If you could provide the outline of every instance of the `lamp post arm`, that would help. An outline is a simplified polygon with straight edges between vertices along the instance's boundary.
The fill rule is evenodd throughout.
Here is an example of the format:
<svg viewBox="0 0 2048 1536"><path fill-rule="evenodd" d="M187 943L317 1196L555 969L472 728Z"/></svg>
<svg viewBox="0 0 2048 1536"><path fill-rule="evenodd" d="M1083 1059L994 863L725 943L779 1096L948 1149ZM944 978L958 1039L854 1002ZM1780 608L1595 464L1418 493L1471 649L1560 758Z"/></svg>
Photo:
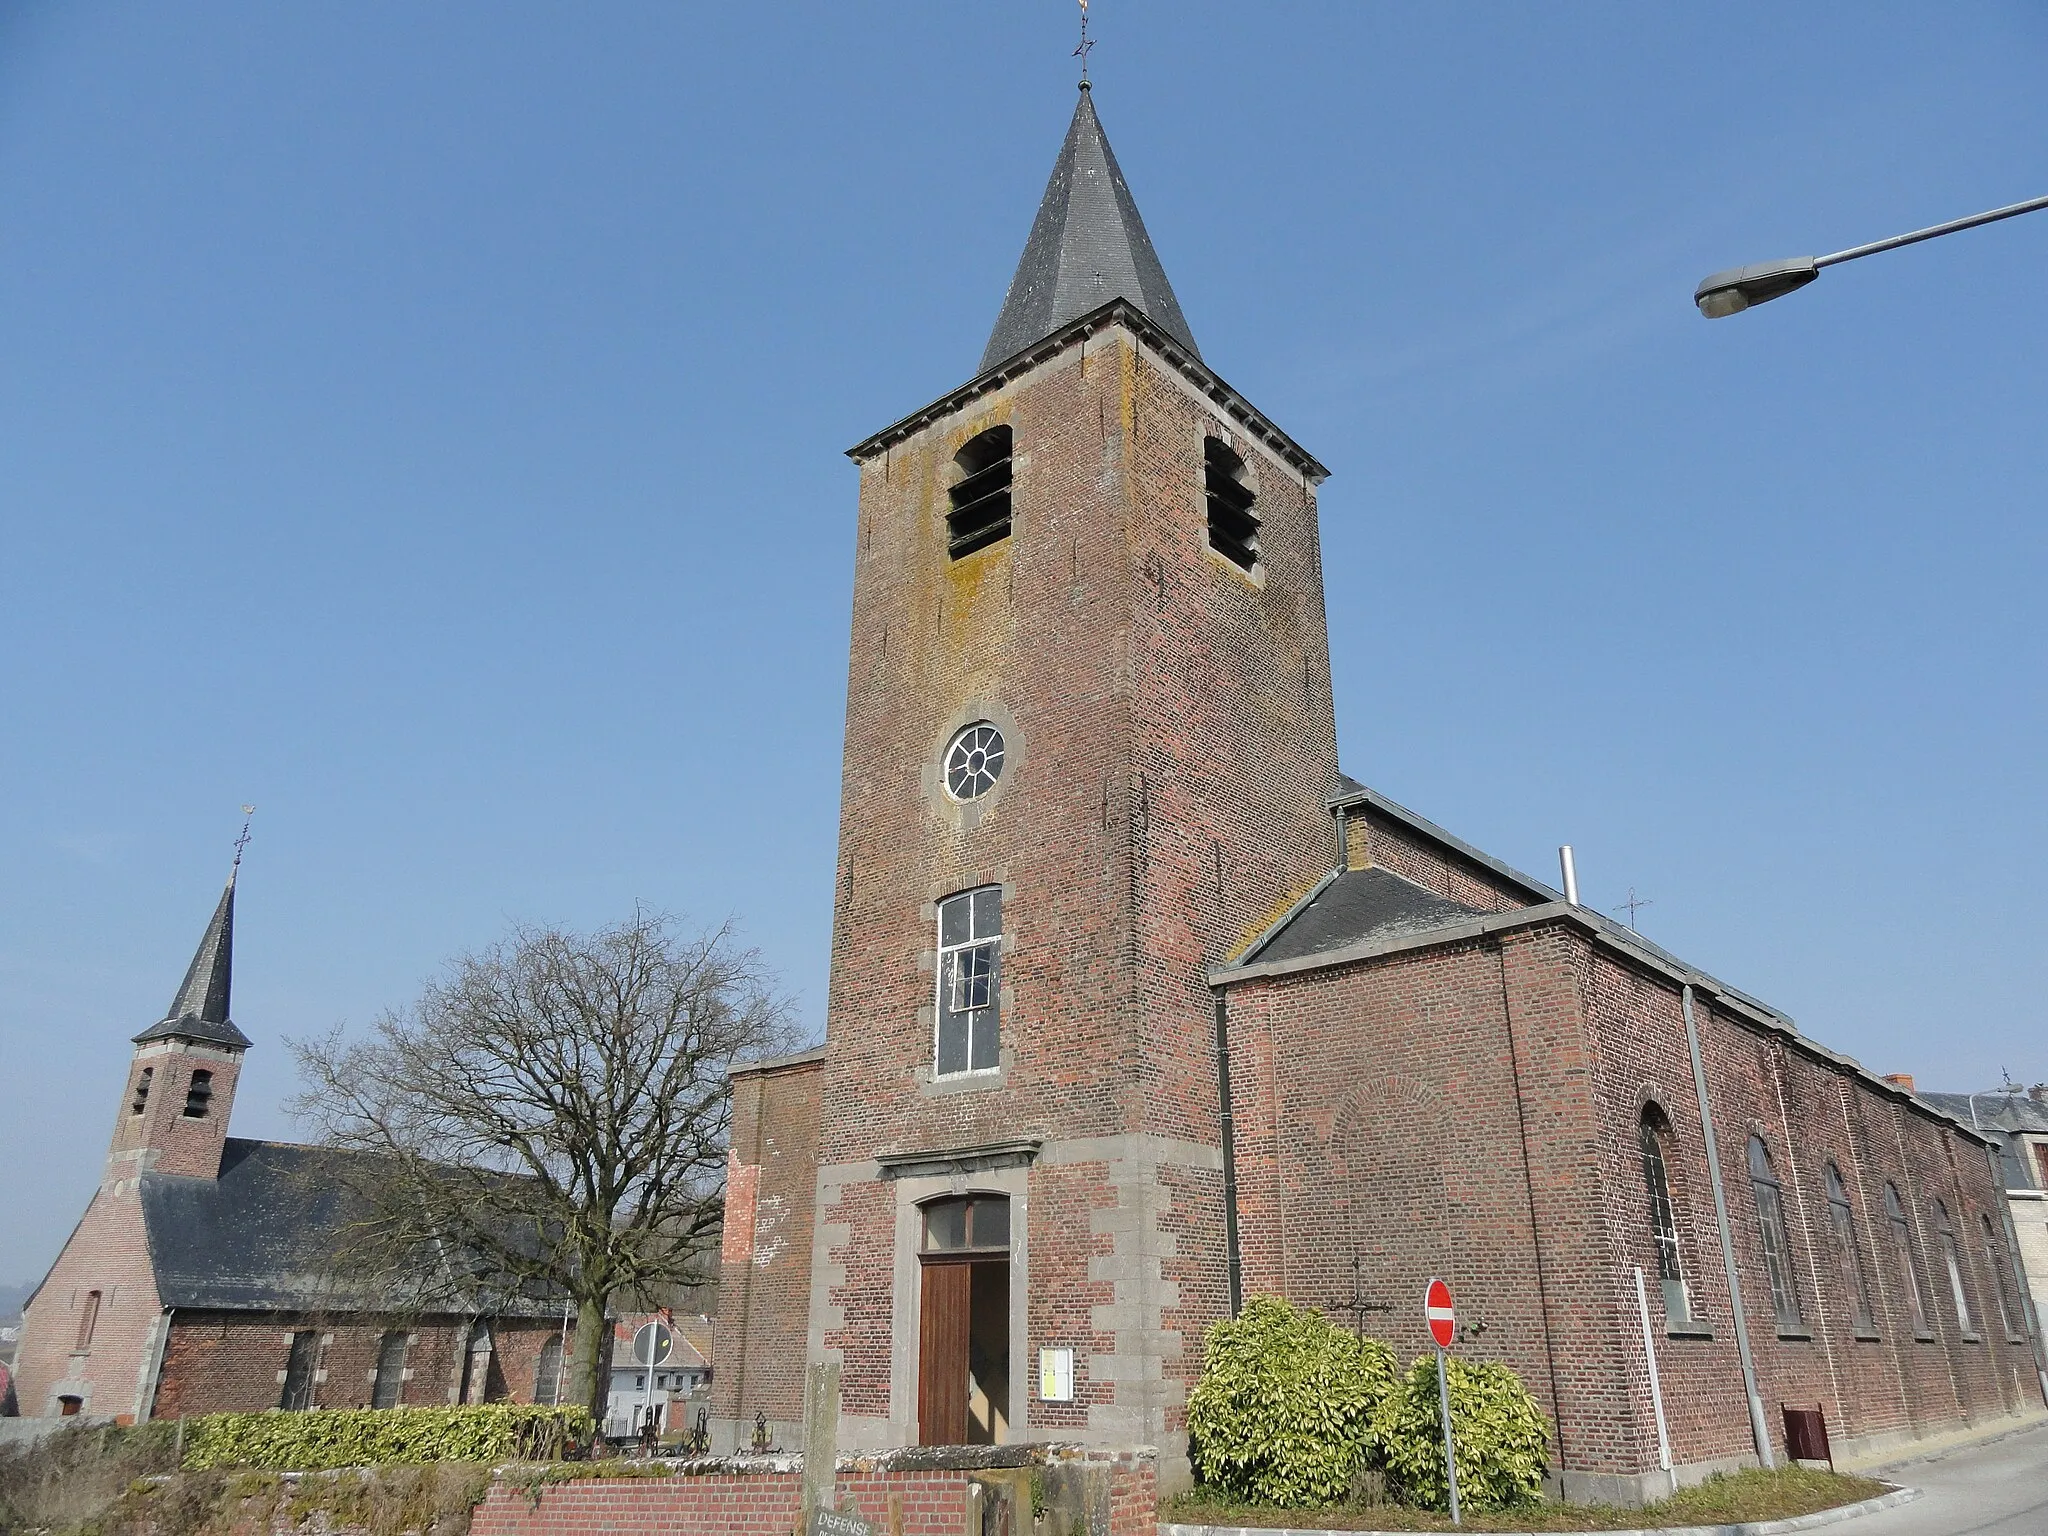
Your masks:
<svg viewBox="0 0 2048 1536"><path fill-rule="evenodd" d="M1916 243L1947 234L1987 224L2048 207L2048 195L1882 240L1850 248L1814 259L1815 268L1822 268Z"/></svg>

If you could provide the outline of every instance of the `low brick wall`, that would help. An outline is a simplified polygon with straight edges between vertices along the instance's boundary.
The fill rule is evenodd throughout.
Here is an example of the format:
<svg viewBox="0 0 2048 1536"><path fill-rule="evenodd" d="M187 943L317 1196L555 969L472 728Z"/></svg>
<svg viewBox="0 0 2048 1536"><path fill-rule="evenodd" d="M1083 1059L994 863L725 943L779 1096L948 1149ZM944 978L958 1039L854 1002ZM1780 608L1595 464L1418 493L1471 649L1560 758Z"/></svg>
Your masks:
<svg viewBox="0 0 2048 1536"><path fill-rule="evenodd" d="M1087 1536L1153 1536L1157 1523L1156 1457L1151 1451L1105 1452L1062 1447L1022 1446L993 1448L932 1448L839 1458L835 1507L860 1514L886 1536L1075 1536L1079 1524ZM534 1490L502 1477L475 1512L471 1536L606 1536L617 1531L655 1536L791 1536L797 1527L801 1494L801 1457L774 1457L679 1463L671 1476L591 1478L548 1484ZM1033 1520L1033 1483L1051 1511L1044 1521Z"/></svg>

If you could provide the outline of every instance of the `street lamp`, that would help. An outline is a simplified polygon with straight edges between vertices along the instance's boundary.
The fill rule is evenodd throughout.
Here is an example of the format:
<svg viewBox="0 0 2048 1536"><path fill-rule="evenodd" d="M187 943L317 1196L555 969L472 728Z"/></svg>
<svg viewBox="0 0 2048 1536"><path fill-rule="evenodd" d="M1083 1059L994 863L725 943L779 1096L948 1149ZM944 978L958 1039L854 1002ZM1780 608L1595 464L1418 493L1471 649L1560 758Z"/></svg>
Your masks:
<svg viewBox="0 0 2048 1536"><path fill-rule="evenodd" d="M1704 279L1696 288L1695 303L1705 318L1722 318L1789 293L1814 281L1822 268L2048 207L2048 195L1816 258L1805 257L1751 265L1716 273Z"/></svg>

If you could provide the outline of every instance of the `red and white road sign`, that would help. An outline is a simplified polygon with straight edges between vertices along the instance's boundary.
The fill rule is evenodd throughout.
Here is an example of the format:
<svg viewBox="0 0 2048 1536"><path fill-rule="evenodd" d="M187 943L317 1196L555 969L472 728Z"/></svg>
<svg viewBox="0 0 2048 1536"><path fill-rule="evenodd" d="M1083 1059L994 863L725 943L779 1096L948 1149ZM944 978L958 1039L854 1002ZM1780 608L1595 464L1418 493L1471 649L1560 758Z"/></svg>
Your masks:
<svg viewBox="0 0 2048 1536"><path fill-rule="evenodd" d="M1451 1293L1447 1285L1440 1279L1431 1279L1426 1292L1424 1314L1431 1336L1438 1347L1448 1349L1455 1340L1455 1317Z"/></svg>

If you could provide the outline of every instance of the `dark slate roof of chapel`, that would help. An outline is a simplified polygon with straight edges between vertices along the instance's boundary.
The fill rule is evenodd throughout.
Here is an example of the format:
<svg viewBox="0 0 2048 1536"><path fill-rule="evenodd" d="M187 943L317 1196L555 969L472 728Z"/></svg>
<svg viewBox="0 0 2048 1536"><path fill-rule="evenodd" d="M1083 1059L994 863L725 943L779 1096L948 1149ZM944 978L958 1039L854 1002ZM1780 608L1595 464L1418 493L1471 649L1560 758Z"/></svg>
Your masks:
<svg viewBox="0 0 2048 1536"><path fill-rule="evenodd" d="M1084 84L1066 137L1049 180L1019 264L981 362L984 372L1052 335L1067 324L1121 297L1199 359L1198 349L1095 112L1090 89Z"/></svg>
<svg viewBox="0 0 2048 1536"><path fill-rule="evenodd" d="M232 872L187 972L164 1019L132 1038L137 1044L160 1039L175 1038L245 1049L252 1043L232 1022L230 1017L235 878Z"/></svg>
<svg viewBox="0 0 2048 1536"><path fill-rule="evenodd" d="M1292 913L1245 959L1262 963L1290 960L1341 949L1374 939L1405 936L1484 915L1483 910L1443 897L1381 867L1341 871L1323 885L1305 904Z"/></svg>
<svg viewBox="0 0 2048 1536"><path fill-rule="evenodd" d="M369 1214L354 1188L372 1152L227 1137L217 1179L147 1173L141 1179L141 1200L151 1260L163 1306L207 1310L358 1311L388 1309L445 1292L436 1288L438 1256L427 1253L389 1284L370 1284L345 1262L352 1228ZM557 1304L534 1290L518 1300L496 1294L483 1309L497 1316L547 1311ZM460 1310L444 1299L428 1311Z"/></svg>
<svg viewBox="0 0 2048 1536"><path fill-rule="evenodd" d="M344 1159L365 1155L332 1149L232 1138L226 1140L218 1179L145 1174L140 1197L161 1303L167 1307L236 1310L256 1308L301 1309L335 1305L342 1283L337 1272L342 1233L362 1215L342 1176Z"/></svg>

